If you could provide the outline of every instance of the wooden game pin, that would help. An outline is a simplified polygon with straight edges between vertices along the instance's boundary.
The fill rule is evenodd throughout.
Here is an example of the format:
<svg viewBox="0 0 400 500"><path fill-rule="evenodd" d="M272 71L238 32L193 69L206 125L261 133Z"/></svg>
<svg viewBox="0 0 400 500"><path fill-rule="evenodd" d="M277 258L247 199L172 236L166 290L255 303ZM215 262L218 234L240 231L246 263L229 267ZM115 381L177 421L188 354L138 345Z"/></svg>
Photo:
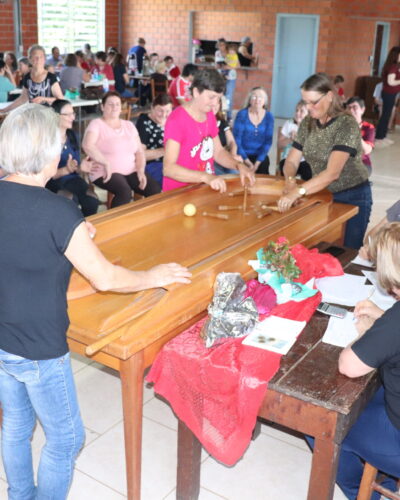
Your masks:
<svg viewBox="0 0 400 500"><path fill-rule="evenodd" d="M213 213L207 212L203 212L202 215L204 216L216 218L220 219L227 220L229 219L229 215L227 214Z"/></svg>

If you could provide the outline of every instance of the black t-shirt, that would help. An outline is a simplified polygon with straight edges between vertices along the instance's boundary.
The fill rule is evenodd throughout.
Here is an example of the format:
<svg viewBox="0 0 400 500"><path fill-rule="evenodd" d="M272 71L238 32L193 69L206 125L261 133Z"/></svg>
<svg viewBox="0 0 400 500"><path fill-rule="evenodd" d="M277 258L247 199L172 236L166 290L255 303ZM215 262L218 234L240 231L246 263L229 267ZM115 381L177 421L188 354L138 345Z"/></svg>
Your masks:
<svg viewBox="0 0 400 500"><path fill-rule="evenodd" d="M79 209L72 201L52 193L44 188L24 185L12 182L0 181L0 348L10 353L34 360L55 358L64 355L68 350L66 339L66 332L69 325L66 296L72 266L64 254L75 229L84 219Z"/></svg>
<svg viewBox="0 0 400 500"><path fill-rule="evenodd" d="M353 344L352 349L357 356L366 364L374 368L378 368L385 390L385 402L388 415L395 428L400 429L400 302L396 302L389 310L385 312L363 336Z"/></svg>
<svg viewBox="0 0 400 500"><path fill-rule="evenodd" d="M127 73L125 65L121 63L114 66L113 67L114 76L115 82L115 90L119 92L119 93L123 93L126 88L126 86L125 81L123 76L126 72Z"/></svg>
<svg viewBox="0 0 400 500"><path fill-rule="evenodd" d="M163 128L151 119L148 114L142 113L139 117L137 121L136 125L140 138L142 144L146 145L147 149L155 149L164 147L163 141L164 133ZM152 161L161 161L163 157L161 157Z"/></svg>
<svg viewBox="0 0 400 500"><path fill-rule="evenodd" d="M52 93L51 88L53 84L58 82L57 77L53 73L47 72L45 79L39 83L33 81L30 73L25 75L22 81L22 86L28 90L29 97L29 101L31 101L36 97L53 97Z"/></svg>
<svg viewBox="0 0 400 500"><path fill-rule="evenodd" d="M224 147L227 145L226 132L231 128L226 120L218 120L217 123L219 136L222 147L226 148Z"/></svg>

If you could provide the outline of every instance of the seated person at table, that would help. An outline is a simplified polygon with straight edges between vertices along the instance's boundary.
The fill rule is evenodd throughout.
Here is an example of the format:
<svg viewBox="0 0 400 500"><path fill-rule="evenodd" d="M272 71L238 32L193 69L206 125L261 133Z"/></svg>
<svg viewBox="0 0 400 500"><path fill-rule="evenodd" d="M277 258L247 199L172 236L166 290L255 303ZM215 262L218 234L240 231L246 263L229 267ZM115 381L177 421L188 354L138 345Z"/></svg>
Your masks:
<svg viewBox="0 0 400 500"><path fill-rule="evenodd" d="M286 121L281 130L278 137L278 147L283 148L279 165L280 172L283 174L283 168L285 161L293 142L296 138L299 125L308 112L307 108L303 101L299 101L296 106L295 114L294 118ZM303 181L309 180L312 176L311 168L307 162L302 158L299 166L298 173Z"/></svg>
<svg viewBox="0 0 400 500"><path fill-rule="evenodd" d="M150 176L162 186L163 172L164 140L164 129L166 121L172 110L172 102L170 98L167 94L159 94L152 103L151 108L149 113L142 113L138 119L136 125L140 138L142 144L144 148L146 161L146 173Z"/></svg>
<svg viewBox="0 0 400 500"><path fill-rule="evenodd" d="M73 91L79 90L83 81L90 81L90 75L78 66L78 57L74 54L71 53L66 55L65 62L65 66L61 69L59 77L60 83L61 88L64 93L68 90Z"/></svg>
<svg viewBox="0 0 400 500"><path fill-rule="evenodd" d="M88 72L90 75L91 66L85 59L84 55L82 50L77 50L76 49L75 54L77 58L77 66L86 72Z"/></svg>
<svg viewBox="0 0 400 500"><path fill-rule="evenodd" d="M46 64L55 68L61 68L63 65L63 58L61 57L59 48L55 46L51 50L51 56L49 56L46 60Z"/></svg>
<svg viewBox="0 0 400 500"><path fill-rule="evenodd" d="M334 78L334 85L340 99L343 103L346 101L343 87L344 79L342 75L336 75Z"/></svg>
<svg viewBox="0 0 400 500"><path fill-rule="evenodd" d="M27 57L22 57L18 59L18 69L19 83L16 85L20 88L22 88L22 81L25 75L29 73L30 69L30 65L29 60Z"/></svg>
<svg viewBox="0 0 400 500"><path fill-rule="evenodd" d="M89 178L97 186L114 194L111 206L113 208L128 203L132 200L132 191L145 196L149 196L160 192L160 185L145 173L145 156L137 130L132 122L120 119L121 107L121 97L116 91L110 91L103 96L101 108L103 113L102 117L92 120L86 130L82 145L83 149L90 158L103 166L90 173Z"/></svg>
<svg viewBox="0 0 400 500"><path fill-rule="evenodd" d="M386 210L386 216L365 235L363 246L359 249L359 253L360 257L366 260L371 260L370 251L370 242L372 237L384 226L389 223L394 222L400 222L400 200L399 200Z"/></svg>
<svg viewBox="0 0 400 500"><path fill-rule="evenodd" d="M368 170L370 176L372 171L372 166L370 156L375 144L375 127L370 123L362 120L362 117L365 111L365 104L364 100L356 96L351 98L347 102L347 108L351 113L356 120L361 130L362 158L363 163L365 164Z"/></svg>
<svg viewBox="0 0 400 500"><path fill-rule="evenodd" d="M226 114L223 109L223 105L226 104L226 100L224 96L213 107L213 111L216 117L219 137L221 144L237 161L242 162L242 158L237 154L237 146L230 126L226 118ZM238 174L237 170L228 169L220 165L214 160L214 168L216 175L234 174Z"/></svg>
<svg viewBox="0 0 400 500"><path fill-rule="evenodd" d="M254 172L265 174L269 174L269 160L268 153L272 144L274 123L274 119L271 113L267 111L268 101L268 96L265 90L261 87L254 87L249 93L246 99L244 109L240 110L237 115L234 123L233 132L238 148L238 153L243 159L245 164Z"/></svg>
<svg viewBox="0 0 400 500"><path fill-rule="evenodd" d="M75 113L69 101L63 100L55 100L51 107L58 113L60 120L59 124L63 146L60 159L56 173L45 186L52 191L72 198L75 203L81 207L82 212L85 217L95 214L98 208L99 202L95 194L90 189L89 185L79 174L79 169L83 172L90 172L93 166L93 162L89 160L85 159L81 162L80 157L80 149L77 137L75 133L72 129L75 116Z"/></svg>
<svg viewBox="0 0 400 500"><path fill-rule="evenodd" d="M4 61L8 70L9 70L9 74L13 76L15 79L18 68L18 64L17 59L14 53L9 51L4 53Z"/></svg>
<svg viewBox="0 0 400 500"><path fill-rule="evenodd" d="M110 81L114 80L114 73L111 65L106 63L107 56L104 51L98 51L95 55L95 65L91 68L92 75L96 73L104 78L108 79ZM108 86L112 92L115 88L114 84Z"/></svg>
<svg viewBox="0 0 400 500"><path fill-rule="evenodd" d="M174 60L172 56L167 56L163 59L166 65L166 74L169 81L171 82L181 74L179 67L174 64Z"/></svg>
<svg viewBox="0 0 400 500"><path fill-rule="evenodd" d="M15 84L11 83L10 79L6 77L6 65L4 61L0 59L0 102L7 102L8 98L8 92L15 89L16 88Z"/></svg>
<svg viewBox="0 0 400 500"><path fill-rule="evenodd" d="M123 56L119 53L115 53L111 59L111 65L113 70L115 83L115 89L122 97L126 98L133 97L133 92L129 91L126 86L129 86L129 77L127 73L126 67L123 61Z"/></svg>
<svg viewBox="0 0 400 500"><path fill-rule="evenodd" d="M12 110L28 101L33 103L49 105L56 99L63 99L63 94L61 88L55 75L49 71L45 69L45 51L43 47L39 45L34 45L29 48L28 53L29 60L32 66L30 72L26 74L22 81L23 89L21 96L1 111L4 113Z"/></svg>
<svg viewBox="0 0 400 500"><path fill-rule="evenodd" d="M339 359L339 372L351 378L362 376L378 369L382 385L360 415L342 443L336 480L348 499L356 499L359 488L365 461L391 477L386 477L381 485L392 491L397 491L397 480L400 476L400 395L398 389L400 385L400 336L398 331L400 320L400 303L396 302L386 313L369 300L363 300L356 305L354 313L357 320L356 327L360 335L356 341L341 352ZM379 285L398 300L400 296L400 223L391 223L382 228L372 240L371 251L372 260L376 263ZM371 498L377 500L382 497L375 491Z"/></svg>
<svg viewBox="0 0 400 500"><path fill-rule="evenodd" d="M172 81L172 83L170 84L168 92L172 100L173 106L174 108L186 102L190 101L191 97L190 87L198 67L193 64L189 63L183 67L182 74Z"/></svg>
<svg viewBox="0 0 400 500"><path fill-rule="evenodd" d="M166 91L168 79L165 73L166 71L166 66L164 61L161 61L156 64L155 72L151 74L151 80L154 80L154 84L155 92L156 96L159 93L166 93Z"/></svg>
<svg viewBox="0 0 400 500"><path fill-rule="evenodd" d="M168 118L165 128L164 138L165 148L163 190L165 191L177 188L192 183L207 183L212 189L222 192L226 192L226 184L223 178L216 176L213 168L214 158L222 166L239 171L242 184L248 179L251 185L255 182L254 174L242 163L234 159L222 146L218 136L218 129L213 108L219 101L225 89L225 83L222 76L216 69L205 69L196 72L191 88L192 99L174 110Z"/></svg>

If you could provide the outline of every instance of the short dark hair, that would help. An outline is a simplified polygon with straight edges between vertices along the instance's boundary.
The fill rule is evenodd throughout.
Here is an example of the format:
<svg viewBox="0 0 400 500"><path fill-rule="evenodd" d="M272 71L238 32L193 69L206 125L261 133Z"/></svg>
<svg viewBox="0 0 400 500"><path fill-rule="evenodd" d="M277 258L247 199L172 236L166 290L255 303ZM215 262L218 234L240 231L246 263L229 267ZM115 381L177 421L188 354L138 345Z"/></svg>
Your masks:
<svg viewBox="0 0 400 500"><path fill-rule="evenodd" d="M76 55L72 53L69 53L65 58L64 64L69 67L73 67L77 66L78 60Z"/></svg>
<svg viewBox="0 0 400 500"><path fill-rule="evenodd" d="M160 93L162 94L158 94L152 102L152 106L154 107L158 105L159 106L164 106L170 104L172 104L172 100L169 95L165 93Z"/></svg>
<svg viewBox="0 0 400 500"><path fill-rule="evenodd" d="M198 69L197 66L191 63L187 63L183 68L182 72L182 76L185 77L187 77L191 75L195 75Z"/></svg>
<svg viewBox="0 0 400 500"><path fill-rule="evenodd" d="M109 98L114 96L117 97L122 101L121 95L116 91L110 91L106 93L105 93L102 98L102 105L105 105L106 102Z"/></svg>
<svg viewBox="0 0 400 500"><path fill-rule="evenodd" d="M341 83L345 82L344 81L344 77L341 75L336 75L334 78L334 84Z"/></svg>
<svg viewBox="0 0 400 500"><path fill-rule="evenodd" d="M168 55L169 56L165 56L164 58L164 62L167 62L173 60L173 57Z"/></svg>
<svg viewBox="0 0 400 500"><path fill-rule="evenodd" d="M65 105L70 105L71 103L70 101L63 99L56 99L51 105L51 106L54 110L56 112L60 115L61 111Z"/></svg>
<svg viewBox="0 0 400 500"><path fill-rule="evenodd" d="M357 96L352 96L354 97L349 98L347 102L346 103L347 108L350 105L354 103L358 103L361 108L365 108L365 103L364 99L361 98Z"/></svg>
<svg viewBox="0 0 400 500"><path fill-rule="evenodd" d="M208 69L199 70L195 73L193 81L191 87L192 91L195 87L201 94L205 90L210 90L219 93L224 93L225 89L225 80L223 76L216 69L212 68L206 68Z"/></svg>
<svg viewBox="0 0 400 500"><path fill-rule="evenodd" d="M4 68L6 65L4 60L2 59L0 59L0 70Z"/></svg>
<svg viewBox="0 0 400 500"><path fill-rule="evenodd" d="M56 46L54 46L53 48L52 46L51 52L53 53L55 49L59 50L60 49Z"/></svg>
<svg viewBox="0 0 400 500"><path fill-rule="evenodd" d="M76 56L82 58L84 58L84 55L82 50L76 50L75 53Z"/></svg>
<svg viewBox="0 0 400 500"><path fill-rule="evenodd" d="M105 52L103 51L100 51L96 52L95 56L96 58L102 60L100 61L106 62L107 56Z"/></svg>

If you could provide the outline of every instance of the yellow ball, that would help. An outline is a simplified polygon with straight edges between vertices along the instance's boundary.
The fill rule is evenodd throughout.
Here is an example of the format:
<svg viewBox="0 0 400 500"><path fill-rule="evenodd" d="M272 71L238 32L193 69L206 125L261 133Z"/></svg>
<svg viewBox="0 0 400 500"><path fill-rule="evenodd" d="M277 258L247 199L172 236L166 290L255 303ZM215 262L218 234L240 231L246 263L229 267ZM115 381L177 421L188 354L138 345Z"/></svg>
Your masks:
<svg viewBox="0 0 400 500"><path fill-rule="evenodd" d="M183 211L185 215L190 217L195 215L197 210L195 205L191 203L189 203L184 206Z"/></svg>

